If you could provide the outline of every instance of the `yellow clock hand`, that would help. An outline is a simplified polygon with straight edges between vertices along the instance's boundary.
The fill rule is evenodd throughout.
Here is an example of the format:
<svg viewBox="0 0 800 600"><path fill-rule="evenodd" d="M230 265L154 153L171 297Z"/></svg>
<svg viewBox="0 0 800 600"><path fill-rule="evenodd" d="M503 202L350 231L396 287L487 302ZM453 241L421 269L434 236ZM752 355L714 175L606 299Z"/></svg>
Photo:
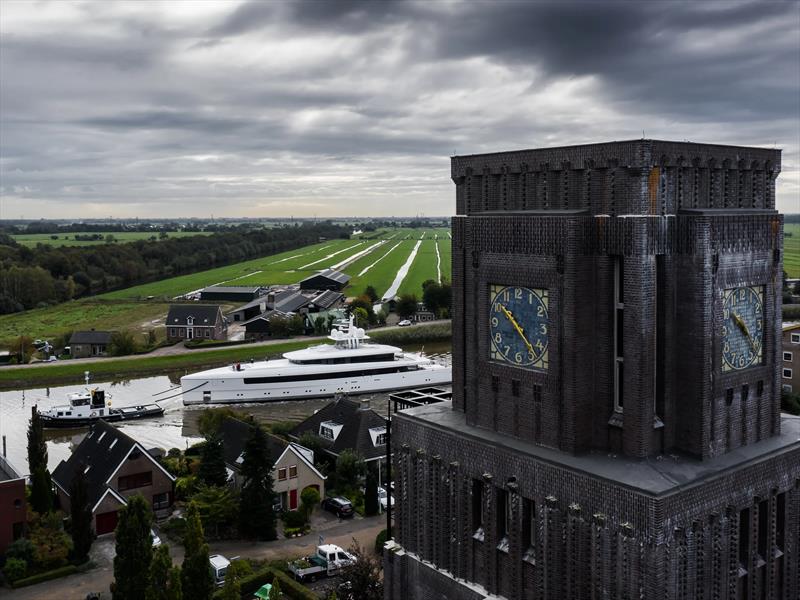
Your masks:
<svg viewBox="0 0 800 600"><path fill-rule="evenodd" d="M754 351L756 350L755 345L748 327L744 320L736 312L732 312L732 315L737 325L745 334L750 344Z"/></svg>
<svg viewBox="0 0 800 600"><path fill-rule="evenodd" d="M528 349L531 354L535 354L532 344L528 341L522 329L519 325L515 319L513 315L504 305L500 304L500 308L506 317L515 329L528 348Z"/></svg>

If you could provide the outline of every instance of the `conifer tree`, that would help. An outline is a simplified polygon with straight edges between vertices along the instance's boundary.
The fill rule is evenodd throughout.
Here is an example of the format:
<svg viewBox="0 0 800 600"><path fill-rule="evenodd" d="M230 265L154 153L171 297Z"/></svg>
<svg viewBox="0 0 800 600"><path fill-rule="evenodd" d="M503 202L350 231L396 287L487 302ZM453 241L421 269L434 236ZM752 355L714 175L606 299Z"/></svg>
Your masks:
<svg viewBox="0 0 800 600"><path fill-rule="evenodd" d="M88 483L83 464L79 464L70 486L70 507L71 535L73 543L73 555L76 561L83 562L87 559L93 541L92 522L92 512L88 496Z"/></svg>
<svg viewBox="0 0 800 600"><path fill-rule="evenodd" d="M184 543L185 554L181 572L182 593L184 597L194 600L208 600L212 597L214 583L209 565L209 546L205 543L203 530L197 506L192 502L187 510Z"/></svg>
<svg viewBox="0 0 800 600"><path fill-rule="evenodd" d="M273 540L277 538L276 523L276 517L273 510L274 499L273 480L271 474L272 463L267 444L267 436L261 427L257 425L253 428L252 432L245 445L241 473L243 481L240 497L240 533L245 538L265 540Z"/></svg>
<svg viewBox="0 0 800 600"><path fill-rule="evenodd" d="M278 577L274 577L272 582L272 586L269 593L268 600L281 600L283 597L282 591L281 591Z"/></svg>
<svg viewBox="0 0 800 600"><path fill-rule="evenodd" d="M229 567L225 579L225 583L222 592L222 600L240 600L241 596L240 583L234 569Z"/></svg>
<svg viewBox="0 0 800 600"><path fill-rule="evenodd" d="M27 448L29 468L31 475L31 506L36 513L45 514L51 510L53 501L52 484L50 473L47 468L48 456L42 423L36 406L33 406L27 437Z"/></svg>
<svg viewBox="0 0 800 600"><path fill-rule="evenodd" d="M150 506L142 496L137 494L128 499L128 504L119 510L119 519L116 531L116 555L114 559L114 574L115 580L111 587L113 600L140 600L145 598L150 577L150 567L152 555L152 540L150 532L152 519L152 512Z"/></svg>
<svg viewBox="0 0 800 600"><path fill-rule="evenodd" d="M366 516L372 516L378 514L378 502L377 479L375 469L371 468L367 468L364 498L364 511Z"/></svg>
<svg viewBox="0 0 800 600"><path fill-rule="evenodd" d="M225 465L223 445L221 439L216 435L208 439L202 449L200 465L198 471L198 477L205 485L222 487L226 485L227 481L227 474Z"/></svg>
<svg viewBox="0 0 800 600"><path fill-rule="evenodd" d="M182 592L181 569L179 566L173 566L170 570L168 587L167 591L166 600L182 600L183 597Z"/></svg>
<svg viewBox="0 0 800 600"><path fill-rule="evenodd" d="M172 562L167 545L163 544L154 550L150 567L150 580L145 599L148 600L169 600L169 591L168 587L172 568Z"/></svg>

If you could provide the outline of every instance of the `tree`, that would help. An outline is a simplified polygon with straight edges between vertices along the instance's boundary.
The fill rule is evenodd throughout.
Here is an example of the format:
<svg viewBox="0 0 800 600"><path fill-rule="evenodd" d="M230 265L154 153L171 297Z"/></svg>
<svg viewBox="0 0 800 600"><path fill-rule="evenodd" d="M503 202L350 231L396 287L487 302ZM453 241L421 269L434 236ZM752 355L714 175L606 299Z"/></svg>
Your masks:
<svg viewBox="0 0 800 600"><path fill-rule="evenodd" d="M288 331L286 332L291 336L297 336L305 334L305 321L303 316L298 314L294 314L288 321L287 326Z"/></svg>
<svg viewBox="0 0 800 600"><path fill-rule="evenodd" d="M181 568L178 566L173 566L170 570L168 587L167 591L166 600L182 600L183 596L182 591L182 587Z"/></svg>
<svg viewBox="0 0 800 600"><path fill-rule="evenodd" d="M48 456L42 422L36 406L33 406L27 437L27 449L29 466L31 474L31 508L39 514L46 514L52 509L53 497L51 476L47 468Z"/></svg>
<svg viewBox="0 0 800 600"><path fill-rule="evenodd" d="M269 593L268 600L280 600L284 597L280 588L279 580L277 577L273 577L272 586Z"/></svg>
<svg viewBox="0 0 800 600"><path fill-rule="evenodd" d="M92 524L92 511L88 496L88 483L84 466L80 464L70 484L70 529L73 545L73 556L77 562L84 562L87 558L93 541Z"/></svg>
<svg viewBox="0 0 800 600"><path fill-rule="evenodd" d="M172 560L169 553L169 548L165 543L154 550L150 567L150 577L149 586L146 593L145 600L170 600L170 588L173 581L171 580L173 572Z"/></svg>
<svg viewBox="0 0 800 600"><path fill-rule="evenodd" d="M316 488L308 487L301 492L301 510L304 516L307 523L313 510L320 502L320 495Z"/></svg>
<svg viewBox="0 0 800 600"><path fill-rule="evenodd" d="M354 320L354 324L359 327L364 327L369 324L369 320L367 311L363 307L358 307L353 310Z"/></svg>
<svg viewBox="0 0 800 600"><path fill-rule="evenodd" d="M382 600L384 596L382 579L381 575L382 565L380 558L370 554L353 539L353 543L347 551L356 558L354 562L342 569L341 580L349 585L340 586L341 600Z"/></svg>
<svg viewBox="0 0 800 600"><path fill-rule="evenodd" d="M241 600L241 595L240 584L239 579L233 569L229 568L226 573L224 586L222 590L222 600Z"/></svg>
<svg viewBox="0 0 800 600"><path fill-rule="evenodd" d="M128 499L128 504L119 510L119 519L116 531L116 555L114 559L114 581L111 587L113 600L140 600L145 597L149 584L152 553L152 540L150 532L152 519L152 510L146 500L141 495L137 494Z"/></svg>
<svg viewBox="0 0 800 600"><path fill-rule="evenodd" d="M378 504L377 477L374 468L367 468L364 497L364 511L366 516L372 516L378 513L379 502Z"/></svg>
<svg viewBox="0 0 800 600"><path fill-rule="evenodd" d="M427 309L437 315L437 316L450 309L452 298L452 291L450 283L445 280L440 284L432 280L428 280L423 285L423 291L422 300Z"/></svg>
<svg viewBox="0 0 800 600"><path fill-rule="evenodd" d="M357 488L360 479L364 472L365 466L364 462L360 456L354 451L349 449L345 449L339 455L336 462L336 470L337 486L343 490L353 490Z"/></svg>
<svg viewBox="0 0 800 600"><path fill-rule="evenodd" d="M205 543L203 529L198 509L195 503L190 502L186 516L186 524L183 542L185 554L181 570L181 579L183 596L188 599L197 600L210 600L214 589L214 583L210 568L208 545Z"/></svg>
<svg viewBox="0 0 800 600"><path fill-rule="evenodd" d="M200 464L197 475L201 482L211 486L225 486L227 482L227 474L225 466L223 442L217 435L213 435L203 445Z"/></svg>
<svg viewBox="0 0 800 600"><path fill-rule="evenodd" d="M27 336L23 335L16 339L13 347L17 355L17 360L19 364L27 364L30 360L32 356L36 351L36 349L33 345L33 339Z"/></svg>
<svg viewBox="0 0 800 600"><path fill-rule="evenodd" d="M376 317L378 324L383 325L385 325L387 320L388 315L387 314L385 310L381 309L376 313Z"/></svg>
<svg viewBox="0 0 800 600"><path fill-rule="evenodd" d="M276 519L273 508L274 500L273 481L271 473L272 462L267 445L267 436L260 425L255 425L244 447L241 473L243 480L240 497L240 531L242 536L250 539L273 540L277 538Z"/></svg>
<svg viewBox="0 0 800 600"><path fill-rule="evenodd" d="M351 314L355 314L355 311L359 308L363 309L367 316L367 320L369 324L374 324L377 320L373 309L373 305L369 297L365 295L360 295L352 300L350 304L350 310Z"/></svg>
<svg viewBox="0 0 800 600"><path fill-rule="evenodd" d="M364 296L365 294L373 304L379 300L379 297L374 287L370 285L365 288Z"/></svg>
<svg viewBox="0 0 800 600"><path fill-rule="evenodd" d="M398 315L403 318L409 317L415 314L417 310L417 299L415 295L411 294L404 294L397 300L395 309Z"/></svg>
<svg viewBox="0 0 800 600"><path fill-rule="evenodd" d="M314 319L314 335L323 335L328 333L328 328L326 318L319 316Z"/></svg>
<svg viewBox="0 0 800 600"><path fill-rule="evenodd" d="M213 486L201 485L197 491L192 497L192 501L197 507L205 531L213 531L214 537L220 537L220 530L225 530L235 522L238 505L237 499L229 487L225 486Z"/></svg>
<svg viewBox="0 0 800 600"><path fill-rule="evenodd" d="M138 344L133 333L130 330L112 331L109 350L111 355L120 356L134 354L138 349Z"/></svg>

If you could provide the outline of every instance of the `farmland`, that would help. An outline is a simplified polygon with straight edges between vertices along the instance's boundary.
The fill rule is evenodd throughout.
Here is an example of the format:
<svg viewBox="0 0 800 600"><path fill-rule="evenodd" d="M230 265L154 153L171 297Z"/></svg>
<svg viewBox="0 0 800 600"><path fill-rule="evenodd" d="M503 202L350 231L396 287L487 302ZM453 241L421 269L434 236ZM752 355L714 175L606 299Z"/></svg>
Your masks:
<svg viewBox="0 0 800 600"><path fill-rule="evenodd" d="M138 240L146 240L159 237L159 231L144 232L128 231L122 232L116 231L114 232L74 232L59 234L20 234L11 236L17 243L29 247L34 247L38 244L45 244L56 247L69 246L87 246L104 244L106 235L112 235L115 241L119 243L131 242ZM211 232L199 232L171 231L166 234L171 238L186 237L200 235L211 235ZM100 235L103 239L95 240L76 240L74 236L93 236Z"/></svg>
<svg viewBox="0 0 800 600"><path fill-rule="evenodd" d="M784 269L790 278L800 278L800 224L793 223L791 224L784 224L784 229L785 233L791 233L791 236L784 236Z"/></svg>

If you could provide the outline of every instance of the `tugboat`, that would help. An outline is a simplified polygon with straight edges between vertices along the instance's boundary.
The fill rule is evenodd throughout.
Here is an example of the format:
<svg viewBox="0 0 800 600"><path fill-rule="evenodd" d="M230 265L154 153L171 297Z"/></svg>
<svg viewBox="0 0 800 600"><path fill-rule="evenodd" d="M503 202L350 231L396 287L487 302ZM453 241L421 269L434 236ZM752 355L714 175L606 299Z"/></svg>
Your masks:
<svg viewBox="0 0 800 600"><path fill-rule="evenodd" d="M156 404L116 408L111 408L111 403L106 398L104 390L95 388L82 392L67 394L68 405L55 406L45 411L39 411L43 426L50 428L76 428L90 425L101 419L108 422L123 421L162 416L164 412L163 408Z"/></svg>

